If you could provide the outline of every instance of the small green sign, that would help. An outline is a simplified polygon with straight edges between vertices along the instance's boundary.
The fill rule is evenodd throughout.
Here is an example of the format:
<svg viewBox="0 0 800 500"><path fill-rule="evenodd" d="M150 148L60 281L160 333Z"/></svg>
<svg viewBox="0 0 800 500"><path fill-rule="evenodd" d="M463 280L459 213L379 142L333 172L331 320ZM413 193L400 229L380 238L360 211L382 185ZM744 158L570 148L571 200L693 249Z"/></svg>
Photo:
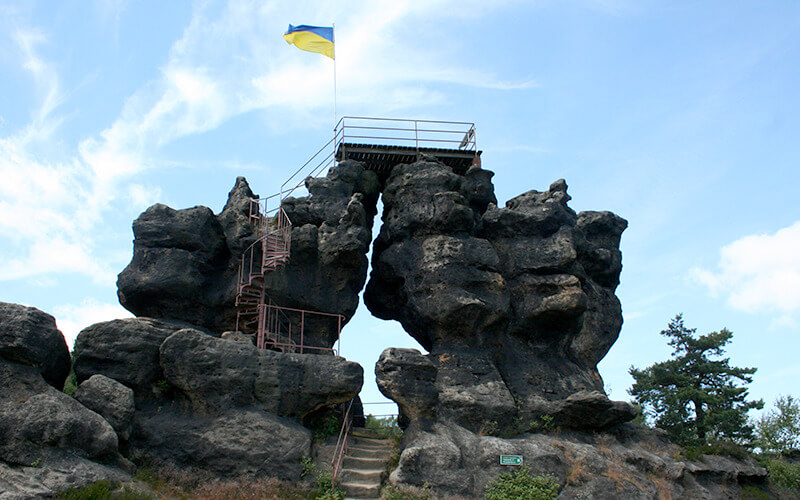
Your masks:
<svg viewBox="0 0 800 500"><path fill-rule="evenodd" d="M500 455L500 465L504 465L517 466L522 465L523 461L523 457L518 455Z"/></svg>

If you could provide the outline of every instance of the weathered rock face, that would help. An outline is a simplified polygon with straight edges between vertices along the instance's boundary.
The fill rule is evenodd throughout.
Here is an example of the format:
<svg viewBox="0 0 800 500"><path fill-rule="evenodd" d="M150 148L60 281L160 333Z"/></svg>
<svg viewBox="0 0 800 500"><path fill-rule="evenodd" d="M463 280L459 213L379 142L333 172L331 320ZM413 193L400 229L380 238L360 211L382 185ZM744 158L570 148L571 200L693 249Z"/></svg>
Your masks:
<svg viewBox="0 0 800 500"><path fill-rule="evenodd" d="M108 377L130 388L138 395L145 398L159 394L159 386L165 379L163 371L159 363L159 349L164 340L173 333L186 327L186 323L174 321L164 321L147 318L129 318L98 323L90 326L81 331L76 340L74 353L75 357L74 369L79 383L83 382L92 376L98 374Z"/></svg>
<svg viewBox="0 0 800 500"><path fill-rule="evenodd" d="M119 276L117 284L120 303L137 316L181 320L214 332L234 330L236 314L237 274L243 253L256 239L249 219L250 201L254 196L245 179L239 177L222 212L216 216L207 208L201 206L178 211L157 203L133 222L134 252L132 261ZM331 168L326 177L306 179L309 196L284 200L283 207L293 224L290 262L267 276L267 282L270 298L279 306L345 315L344 324L352 317L358 304L358 295L366 281L368 262L366 257L371 241L371 230L379 188L378 177L357 163L346 161ZM306 315L303 319L306 345L329 348L336 342L339 320L330 316ZM298 327L301 320L300 316L287 318Z"/></svg>
<svg viewBox="0 0 800 500"><path fill-rule="evenodd" d="M215 477L236 477L254 474L290 480L299 480L302 457L310 455L311 432L299 423L305 415L319 408L347 401L357 395L363 382L363 371L360 366L339 357L308 354L286 354L258 349L250 342L237 341L238 336L216 337L179 322L136 318L96 324L82 331L76 342L76 372L84 381L75 395L82 401L87 394L104 392L97 387L125 382L135 391L135 413L127 447L132 457L158 465L202 471ZM116 410L110 400L104 407L92 408L115 422ZM107 398L119 401L121 394L113 390L116 396ZM115 377L116 383L105 377Z"/></svg>
<svg viewBox="0 0 800 500"><path fill-rule="evenodd" d="M394 167L383 190L383 226L374 246L372 274L365 293L365 303L377 317L396 320L431 353L427 361L436 368L437 412L441 418L451 418L476 432L487 425L503 427L516 419L530 420L547 414L557 418L560 426L603 427L631 419L636 414L627 403L611 403L602 392L603 384L596 367L618 336L622 321L620 305L614 294L621 269L620 236L627 222L609 212L574 213L567 205L566 182L558 181L545 192L530 191L509 201L502 210L495 205L490 172L473 167L462 176L436 161L423 161ZM383 354L378 376L401 368L405 362ZM393 376L390 384L400 388L403 370ZM583 418L592 412L604 414L595 418Z"/></svg>
<svg viewBox="0 0 800 500"><path fill-rule="evenodd" d="M87 408L101 415L114 429L121 440L129 440L135 408L133 390L114 380L99 374L91 377L78 386L72 396Z"/></svg>
<svg viewBox="0 0 800 500"><path fill-rule="evenodd" d="M656 498L740 498L744 486L764 484L768 473L752 459L742 460L718 456L704 456L699 461L686 461L679 458L680 448L671 444L663 433L632 424L624 424L606 432L556 431L527 434L511 439L478 435L456 425L438 423L423 430L416 421L405 433L403 451L398 465L389 478L395 484L420 487L427 483L433 491L446 497L482 498L487 484L509 469L499 464L499 455L520 455L533 474L551 474L559 485L559 498L651 499Z"/></svg>
<svg viewBox="0 0 800 500"><path fill-rule="evenodd" d="M64 337L56 327L55 318L35 308L11 303L0 302L0 357L9 361L35 367L48 383L60 390L70 370L71 361L68 348Z"/></svg>
<svg viewBox="0 0 800 500"><path fill-rule="evenodd" d="M160 361L168 382L181 390L198 410L207 413L214 413L234 407L255 406L274 414L299 419L318 408L348 401L357 395L363 383L363 370L358 364L339 357L308 354L287 354L258 349L251 344L216 338L195 330L185 329L175 333L165 340L160 349Z"/></svg>
<svg viewBox="0 0 800 500"><path fill-rule="evenodd" d="M137 316L181 320L218 332L232 329L235 319L236 278L242 249L254 241L253 230L248 221L250 199L254 196L245 179L239 176L222 212L216 217L209 208L199 206L178 211L159 203L150 207L133 222L134 252L132 261L119 275L117 283L120 303Z"/></svg>
<svg viewBox="0 0 800 500"><path fill-rule="evenodd" d="M73 487L80 487L97 480L128 480L131 465L119 455L117 436L111 426L99 415L52 386L62 386L70 365L66 344L52 317L36 309L14 304L3 304L0 308L0 323L3 329L0 338L0 406L0 495L4 498L29 498L36 495L46 496Z"/></svg>
<svg viewBox="0 0 800 500"><path fill-rule="evenodd" d="M367 254L372 238L371 230L379 191L379 182L375 172L366 170L358 162L344 161L331 168L325 177L306 179L306 185L309 195L301 198L287 198L283 203L283 208L293 225L290 261L287 265L268 275L266 283L269 295L278 304L283 306L344 315L347 322L353 315L358 305L358 296L366 281L368 266ZM305 316L306 345L329 347L335 343L339 320L312 316ZM290 318L295 324L300 318Z"/></svg>

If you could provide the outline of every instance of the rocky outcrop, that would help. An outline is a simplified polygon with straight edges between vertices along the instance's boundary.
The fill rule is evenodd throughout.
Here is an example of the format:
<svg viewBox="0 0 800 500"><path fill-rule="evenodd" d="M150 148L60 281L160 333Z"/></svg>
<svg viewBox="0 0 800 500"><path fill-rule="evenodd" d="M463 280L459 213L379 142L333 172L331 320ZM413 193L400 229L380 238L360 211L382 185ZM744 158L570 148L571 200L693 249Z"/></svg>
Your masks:
<svg viewBox="0 0 800 500"><path fill-rule="evenodd" d="M630 404L608 401L596 366L616 339L622 324L621 309L614 293L621 269L620 236L627 222L608 211L576 213L569 208L565 181L557 181L546 192L530 191L507 202L505 208L496 207L490 173L473 166L462 176L440 163L429 159L412 164L396 166L386 181L383 196L384 210L380 234L374 244L373 269L365 294L365 303L378 318L399 320L406 331L431 352L428 361L436 370L437 414L477 432L485 426L507 427L517 420L531 421L545 415L558 419L558 425L601 428L629 420L636 414ZM379 380L393 364L398 371L407 361L387 356L380 361ZM402 386L402 371L392 377L392 386ZM418 383L414 373L411 386Z"/></svg>
<svg viewBox="0 0 800 500"><path fill-rule="evenodd" d="M223 211L216 217L209 208L200 207L178 210L159 204L150 207L133 222L134 254L131 262L119 276L117 284L120 303L137 316L184 321L213 332L234 330L236 314L237 275L243 252L253 244L255 237L250 219L250 201L254 196L245 179L240 177L231 191ZM358 295L365 284L368 267L367 254L371 240L371 230L379 188L377 176L357 163L348 161L331 168L326 177L306 179L307 197L285 199L282 206L293 224L290 262L267 276L267 287L270 298L280 306L344 315L346 324L358 306ZM311 346L331 347L337 339L339 320L331 316L306 315L303 319L305 335L304 343ZM299 329L300 316L287 319Z"/></svg>
<svg viewBox="0 0 800 500"><path fill-rule="evenodd" d="M164 340L173 333L188 326L184 322L158 320L150 318L127 318L93 324L81 331L76 340L74 353L75 359L74 369L79 383L97 374L106 376L130 388L142 398L154 397L160 394L165 377L159 361L159 349Z"/></svg>
<svg viewBox="0 0 800 500"><path fill-rule="evenodd" d="M507 439L477 434L457 425L438 423L424 430L412 423L404 438L404 448L397 468L392 472L391 481L402 486L422 487L427 483L434 492L445 497L482 498L487 484L510 468L499 464L499 455L518 455L534 475L551 474L559 486L559 498L615 498L638 499L667 498L740 498L744 486L765 484L767 472L752 459L742 460L718 456L704 456L698 461L682 460L679 455L680 448L671 444L663 433L632 424L624 424L608 431L587 433L579 431L553 430L527 434Z"/></svg>
<svg viewBox="0 0 800 500"><path fill-rule="evenodd" d="M274 414L299 419L322 407L348 401L357 395L363 383L363 370L358 364L339 357L310 354L288 354L258 349L251 344L216 338L191 329L184 329L175 333L165 340L160 349L160 360L167 381L181 391L200 412L212 413L235 407L255 406Z"/></svg>
<svg viewBox="0 0 800 500"><path fill-rule="evenodd" d="M13 362L35 367L48 383L56 388L61 389L70 370L71 362L68 348L64 337L56 327L55 318L35 308L11 303L0 302L0 358Z"/></svg>
<svg viewBox="0 0 800 500"><path fill-rule="evenodd" d="M86 392L100 392L97 381L117 380L103 386L125 381L135 392L135 414L127 448L131 456L142 462L174 469L189 468L216 477L236 477L254 474L290 480L299 480L302 457L311 455L311 432L300 424L304 416L318 409L347 401L357 395L363 382L363 372L360 366L336 356L308 354L287 354L257 349L251 342L241 342L239 334L220 338L178 322L136 318L96 324L82 331L76 342L76 373L87 380L80 385L76 396L83 399ZM113 408L97 408L102 415Z"/></svg>
<svg viewBox="0 0 800 500"><path fill-rule="evenodd" d="M369 265L367 255L372 237L371 231L380 185L376 172L366 170L359 162L345 161L331 168L325 177L306 179L305 184L309 196L285 199L282 207L293 224L290 260L287 265L269 274L266 281L269 296L280 306L345 315L345 324L354 314L359 302L358 296L365 284ZM338 319L307 315L305 319L306 345L331 347L337 339ZM295 327L299 327L299 317L292 317Z"/></svg>
<svg viewBox="0 0 800 500"><path fill-rule="evenodd" d="M120 440L129 440L135 408L133 390L114 380L99 374L91 377L79 385L72 396L87 408L99 414L110 424L117 434Z"/></svg>
<svg viewBox="0 0 800 500"><path fill-rule="evenodd" d="M238 271L242 249L255 240L252 227L248 220L251 199L254 195L243 177L239 177L222 212L217 216L205 206L176 210L161 204L152 205L133 222L134 248L132 261L119 275L117 283L120 304L137 316L185 321L215 332L231 330L235 322L235 302Z"/></svg>
<svg viewBox="0 0 800 500"><path fill-rule="evenodd" d="M62 386L65 373L61 360L66 352L66 372L69 372L69 357L63 336L56 328L52 317L36 309L12 304L4 304L0 311L0 324L4 328L0 343L0 352L5 353L0 359L0 482L1 498L29 498L34 495L49 495L74 487L79 487L100 479L119 480L130 479L131 465L119 455L117 435L107 421L71 397L55 389L53 385ZM58 471L75 471L69 474Z"/></svg>

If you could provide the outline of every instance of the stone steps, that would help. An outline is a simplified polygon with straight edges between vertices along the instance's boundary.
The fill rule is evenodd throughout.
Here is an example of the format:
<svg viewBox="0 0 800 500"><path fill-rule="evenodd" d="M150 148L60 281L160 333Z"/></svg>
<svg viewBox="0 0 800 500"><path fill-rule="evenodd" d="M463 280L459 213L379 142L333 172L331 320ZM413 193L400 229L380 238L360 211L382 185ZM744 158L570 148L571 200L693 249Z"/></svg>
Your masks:
<svg viewBox="0 0 800 500"><path fill-rule="evenodd" d="M391 441L380 437L366 430L358 429L351 436L348 451L342 461L341 486L346 493L347 497L355 499L379 498L382 482L385 476L386 464L392 455L394 447Z"/></svg>

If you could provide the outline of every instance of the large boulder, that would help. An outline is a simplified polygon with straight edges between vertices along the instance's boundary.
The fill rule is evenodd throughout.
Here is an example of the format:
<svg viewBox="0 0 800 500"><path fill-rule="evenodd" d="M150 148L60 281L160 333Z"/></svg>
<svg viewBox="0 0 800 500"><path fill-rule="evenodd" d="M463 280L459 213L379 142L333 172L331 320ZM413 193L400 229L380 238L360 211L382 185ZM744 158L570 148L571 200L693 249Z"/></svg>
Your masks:
<svg viewBox="0 0 800 500"><path fill-rule="evenodd" d="M232 329L236 318L235 302L238 271L242 250L255 240L249 220L249 200L254 197L245 179L240 177L229 194L228 202L220 215L216 215L205 206L176 210L161 204L152 205L133 222L134 248L132 261L120 274L117 281L118 295L121 304L137 316L186 321L212 331L220 332Z"/></svg>
<svg viewBox="0 0 800 500"><path fill-rule="evenodd" d="M70 370L71 362L68 346L61 332L57 329L55 319L50 315L33 307L10 303L0 302L0 357L10 361L35 367L47 382L58 389L62 388Z"/></svg>
<svg viewBox="0 0 800 500"><path fill-rule="evenodd" d="M184 329L175 333L165 340L160 349L160 360L167 381L181 391L199 412L216 413L230 408L254 406L278 415L299 419L320 408L348 401L357 395L363 383L363 369L357 364L339 357L314 354L290 354L261 350L250 344L212 337L196 330Z"/></svg>
<svg viewBox="0 0 800 500"><path fill-rule="evenodd" d="M111 426L99 415L83 406L79 402L49 385L35 367L0 359L0 433L0 498L30 498L34 496L50 496L73 487L81 487L98 480L120 481L130 479L131 464L119 455L117 436Z"/></svg>
<svg viewBox="0 0 800 500"><path fill-rule="evenodd" d="M628 223L610 212L573 212L566 203L570 200L564 180L555 181L546 192L530 191L508 201L503 209L496 207L490 173L474 166L462 176L432 158L425 158L415 163L395 166L385 182L383 224L374 245L372 273L363 300L376 317L399 320L405 330L430 352L429 360L436 368L437 411L439 418L454 421L474 431L495 427L503 430L516 421L531 422L545 415L558 419L558 425L601 428L632 419L635 413L628 403L608 401L596 366L616 339L622 324L621 309L614 293L621 269L620 236ZM402 406L410 397L396 393L398 387L417 385L417 377L400 369L405 360L384 358L378 374ZM595 418L576 418L594 412Z"/></svg>
<svg viewBox="0 0 800 500"><path fill-rule="evenodd" d="M102 416L113 428L121 440L129 440L135 408L133 390L114 380L102 375L94 375L87 380L80 384L74 392L73 397L86 407Z"/></svg>
<svg viewBox="0 0 800 500"><path fill-rule="evenodd" d="M173 333L186 327L186 323L145 318L127 318L98 323L90 326L80 332L75 343L75 363L74 368L78 381L82 382L94 375L104 375L130 388L137 394L143 397L151 397L156 394L166 378L159 363L159 349L164 340Z"/></svg>
<svg viewBox="0 0 800 500"><path fill-rule="evenodd" d="M293 224L290 260L287 264L266 276L267 293L277 305L299 309L344 315L344 322L340 324L338 318L306 314L302 319L298 314L287 313L294 329L298 332L302 320L305 332L304 344L329 348L336 342L338 329L352 317L359 303L358 296L366 281L369 265L367 257L372 237L372 227L380 185L376 172L365 169L362 164L352 161L344 161L332 166L325 177L306 179L305 184L309 194L299 198L287 197L281 206Z"/></svg>
<svg viewBox="0 0 800 500"><path fill-rule="evenodd" d="M168 405L142 409L137 415L132 444L132 454L138 458L160 466L175 468L198 469L219 477L248 477L252 479L261 479L268 477L291 481L299 481L302 470L302 458L311 455L311 432L293 420L268 413L255 408L237 408L214 415L200 415L188 413L177 407Z"/></svg>

